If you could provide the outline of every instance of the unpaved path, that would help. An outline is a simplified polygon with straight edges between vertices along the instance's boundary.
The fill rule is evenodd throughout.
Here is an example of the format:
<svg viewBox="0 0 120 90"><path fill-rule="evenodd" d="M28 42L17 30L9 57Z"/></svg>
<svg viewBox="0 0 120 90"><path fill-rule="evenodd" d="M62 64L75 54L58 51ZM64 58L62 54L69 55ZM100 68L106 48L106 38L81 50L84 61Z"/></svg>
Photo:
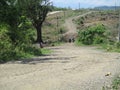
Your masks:
<svg viewBox="0 0 120 90"><path fill-rule="evenodd" d="M115 74L120 73L120 54L118 53L110 53L100 50L99 50L94 47L79 47L73 46L75 45L71 43L69 44L65 44L61 46L52 47L48 48L54 51L52 54L46 56L40 57L35 58L30 60L24 61L12 62L0 65L0 90L102 90L102 86L106 85L107 86L110 84L111 80L114 76ZM107 74L107 72L111 72L111 75L106 77L105 74Z"/></svg>
<svg viewBox="0 0 120 90"><path fill-rule="evenodd" d="M64 25L68 31L63 35L68 37L67 38L71 39L69 38L75 38L77 34L77 31L76 24L72 21L78 19L79 18L92 13L92 12L96 12L94 11L90 11L88 12L78 16L71 17L65 20L65 24Z"/></svg>
<svg viewBox="0 0 120 90"><path fill-rule="evenodd" d="M49 55L34 58L34 59L23 60L21 61L11 62L4 64L0 64L0 90L102 90L102 86L107 86L111 84L111 81L116 74L120 73L120 54L118 53L110 53L100 50L99 50L94 47L78 47L71 43L62 45L60 46L50 47L48 48L54 51ZM72 33L76 33L75 28L71 21L72 21L72 17L71 19L69 18L66 25L69 29L69 35L72 31ZM109 72L111 72L111 75L106 77L105 75ZM71 26L71 28L68 27Z"/></svg>

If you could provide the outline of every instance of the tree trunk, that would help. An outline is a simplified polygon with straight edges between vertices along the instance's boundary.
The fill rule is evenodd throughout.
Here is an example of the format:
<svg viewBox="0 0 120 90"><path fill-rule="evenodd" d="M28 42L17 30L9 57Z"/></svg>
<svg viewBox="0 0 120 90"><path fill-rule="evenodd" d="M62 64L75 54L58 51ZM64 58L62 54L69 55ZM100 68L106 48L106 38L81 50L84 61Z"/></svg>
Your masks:
<svg viewBox="0 0 120 90"><path fill-rule="evenodd" d="M36 42L40 44L40 47L43 48L42 44L43 42L42 37L42 33L41 26L37 26L39 27L36 27L37 33L37 38Z"/></svg>

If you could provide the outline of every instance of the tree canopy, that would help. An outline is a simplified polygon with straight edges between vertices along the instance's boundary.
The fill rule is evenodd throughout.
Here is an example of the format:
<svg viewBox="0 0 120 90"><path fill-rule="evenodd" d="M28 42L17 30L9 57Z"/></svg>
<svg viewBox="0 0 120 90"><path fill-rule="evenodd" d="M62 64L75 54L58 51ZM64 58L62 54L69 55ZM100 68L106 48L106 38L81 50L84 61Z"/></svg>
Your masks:
<svg viewBox="0 0 120 90"><path fill-rule="evenodd" d="M24 15L30 19L34 27L36 28L37 32L37 38L36 42L41 43L43 43L42 36L42 32L41 28L44 21L47 15L47 14L51 9L51 2L48 0L34 0L36 1L32 0L21 0L23 1L19 0L18 1L18 5L21 9L23 14Z"/></svg>

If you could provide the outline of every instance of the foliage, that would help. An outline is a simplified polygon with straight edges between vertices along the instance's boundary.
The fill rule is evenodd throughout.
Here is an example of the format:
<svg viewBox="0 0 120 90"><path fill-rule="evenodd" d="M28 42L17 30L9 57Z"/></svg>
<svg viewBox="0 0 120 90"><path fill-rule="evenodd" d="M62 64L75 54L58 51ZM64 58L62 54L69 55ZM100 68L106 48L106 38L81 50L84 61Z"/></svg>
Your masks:
<svg viewBox="0 0 120 90"><path fill-rule="evenodd" d="M89 27L83 30L80 30L78 33L78 41L83 43L84 44L88 45L93 44L100 44L105 42L106 38L105 33L106 29L105 26L101 25L97 25L95 26Z"/></svg>
<svg viewBox="0 0 120 90"><path fill-rule="evenodd" d="M29 0L0 0L0 35L0 63L2 62L6 62L10 60L14 60L23 58L27 58L32 56L41 55L41 50L37 48L33 47L32 43L35 41L35 36L36 34L35 29L33 26L41 25L41 21L42 23L45 19L47 13L50 8L49 7L49 0L35 0L37 1Z"/></svg>
<svg viewBox="0 0 120 90"><path fill-rule="evenodd" d="M9 35L10 32L12 32L8 29L10 29L10 26L6 24L0 24L0 63L5 62L10 60L14 60L23 58L27 58L31 56L37 55L41 55L41 50L37 49L38 48L33 47L30 41L28 41L29 39L27 38L33 38L33 36L31 36L31 34L30 30L26 31L28 30L23 30L23 32L17 33L18 37L20 37L22 38L18 38L17 41L13 42ZM22 33L24 32L24 34L20 34Z"/></svg>
<svg viewBox="0 0 120 90"><path fill-rule="evenodd" d="M48 49L43 48L41 49L42 55L51 53L52 51Z"/></svg>
<svg viewBox="0 0 120 90"><path fill-rule="evenodd" d="M0 3L0 14L1 12L0 17L0 22L3 23L3 22L6 23L12 27L17 27L17 26L19 23L19 19L20 13L19 8L15 5L15 1L17 0L1 0Z"/></svg>
<svg viewBox="0 0 120 90"><path fill-rule="evenodd" d="M116 42L115 45L116 48L120 49L120 42Z"/></svg>
<svg viewBox="0 0 120 90"><path fill-rule="evenodd" d="M42 37L42 33L41 29L42 25L45 20L47 16L47 14L51 9L51 5L50 7L51 4L49 0L34 0L36 1L32 0L21 0L23 1L19 0L18 1L17 5L18 3L18 5L21 9L23 14L27 16L25 17L27 17L31 20L32 24L37 31L37 38L36 42L40 43L40 46L42 42L43 43Z"/></svg>
<svg viewBox="0 0 120 90"><path fill-rule="evenodd" d="M114 89L112 90L119 90L120 88L119 89L120 85L120 77L117 77L113 82L112 88Z"/></svg>

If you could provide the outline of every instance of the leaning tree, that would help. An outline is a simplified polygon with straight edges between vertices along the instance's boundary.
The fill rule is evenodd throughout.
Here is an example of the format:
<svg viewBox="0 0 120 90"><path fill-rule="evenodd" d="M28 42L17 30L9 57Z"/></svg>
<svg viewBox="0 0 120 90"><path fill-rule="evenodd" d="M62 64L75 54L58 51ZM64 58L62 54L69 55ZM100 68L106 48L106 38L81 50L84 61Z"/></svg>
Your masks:
<svg viewBox="0 0 120 90"><path fill-rule="evenodd" d="M51 9L51 2L48 0L17 0L18 2L18 7L19 5L21 9L24 16L25 14L27 18L28 17L31 21L37 32L37 37L36 42L40 44L40 47L42 47L43 40L42 39L42 30L41 30L43 22L44 22L48 13Z"/></svg>

